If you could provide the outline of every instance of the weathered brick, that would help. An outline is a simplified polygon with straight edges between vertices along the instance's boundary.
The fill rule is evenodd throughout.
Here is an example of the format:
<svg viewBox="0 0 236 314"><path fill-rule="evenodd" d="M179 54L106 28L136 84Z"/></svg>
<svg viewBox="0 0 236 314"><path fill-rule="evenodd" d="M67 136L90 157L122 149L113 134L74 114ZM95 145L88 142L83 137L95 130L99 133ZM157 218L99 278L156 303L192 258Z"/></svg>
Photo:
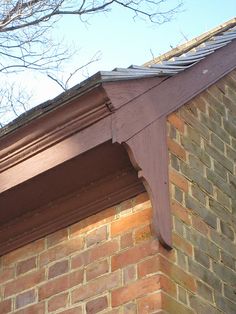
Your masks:
<svg viewBox="0 0 236 314"><path fill-rule="evenodd" d="M153 255L157 253L159 249L159 244L157 240L153 240L144 243L140 245L127 250L118 254L114 256L113 255L111 261L112 269L113 271L119 268L125 267L130 264L136 263L141 259L145 258L145 257Z"/></svg>
<svg viewBox="0 0 236 314"><path fill-rule="evenodd" d="M27 245L23 247L13 251L7 254L2 257L2 264L9 267L12 264L24 259L24 260L37 254L44 250L45 246L45 242L44 239L40 239Z"/></svg>
<svg viewBox="0 0 236 314"><path fill-rule="evenodd" d="M228 285L224 285L224 295L233 302L236 303L236 286L232 286L234 287Z"/></svg>
<svg viewBox="0 0 236 314"><path fill-rule="evenodd" d="M65 257L67 257L71 254L83 248L84 242L82 238L77 238L69 240L56 246L50 248L41 254L40 253L39 260L40 266L43 266L53 261L55 261Z"/></svg>
<svg viewBox="0 0 236 314"><path fill-rule="evenodd" d="M0 284L6 283L8 281L14 278L15 274L15 270L14 267L10 267L8 268L0 269Z"/></svg>
<svg viewBox="0 0 236 314"><path fill-rule="evenodd" d="M229 283L227 284L235 285L236 281L236 272L227 267L226 267L222 264L217 263L213 261L213 263L212 265L214 273L223 281Z"/></svg>
<svg viewBox="0 0 236 314"><path fill-rule="evenodd" d="M172 168L178 171L180 170L179 161L179 159L174 155L170 153L169 155L170 157L169 156L171 167L172 165Z"/></svg>
<svg viewBox="0 0 236 314"><path fill-rule="evenodd" d="M183 193L179 188L175 186L174 191L174 198L180 203L184 202L183 201Z"/></svg>
<svg viewBox="0 0 236 314"><path fill-rule="evenodd" d="M175 171L171 170L169 172L169 178L171 183L172 183L178 187L182 190L187 193L188 191L188 182L184 176Z"/></svg>
<svg viewBox="0 0 236 314"><path fill-rule="evenodd" d="M209 194L213 194L213 190L212 183L208 180L198 171L196 169L190 168L190 166L182 162L181 165L181 170L184 175L191 181L198 185L200 189L207 191Z"/></svg>
<svg viewBox="0 0 236 314"><path fill-rule="evenodd" d="M184 146L186 150L199 158L206 166L210 167L211 165L211 163L210 158L208 154L206 154L205 150L201 149L200 145L193 142L192 141L190 138L186 137L182 137L181 140L182 145Z"/></svg>
<svg viewBox="0 0 236 314"><path fill-rule="evenodd" d="M161 292L156 292L156 293L146 296L143 297L138 299L137 304L138 302L138 313L146 314L151 313L152 313L161 309L162 307L162 303Z"/></svg>
<svg viewBox="0 0 236 314"><path fill-rule="evenodd" d="M207 237L207 236L209 232L209 225L204 221L203 220L200 216L194 215L192 215L192 227Z"/></svg>
<svg viewBox="0 0 236 314"><path fill-rule="evenodd" d="M226 266L232 269L236 270L236 258L234 258L230 255L229 255L222 250L221 253L221 262Z"/></svg>
<svg viewBox="0 0 236 314"><path fill-rule="evenodd" d="M6 314L11 312L12 308L12 299L7 299L5 300L1 300L0 303L0 313L2 314Z"/></svg>
<svg viewBox="0 0 236 314"><path fill-rule="evenodd" d="M180 286L178 286L178 300L183 303L186 304L187 304L188 300L187 299L187 293L185 289L184 289Z"/></svg>
<svg viewBox="0 0 236 314"><path fill-rule="evenodd" d="M61 242L68 240L68 229L66 228L64 228L47 236L46 238L47 248L49 248L58 244Z"/></svg>
<svg viewBox="0 0 236 314"><path fill-rule="evenodd" d="M206 171L207 177L211 182L225 193L229 196L231 196L231 189L228 183L224 182L219 176L212 171L208 169Z"/></svg>
<svg viewBox="0 0 236 314"><path fill-rule="evenodd" d="M213 242L215 242L219 247L223 248L225 252L233 256L236 256L236 248L235 244L233 244L231 240L230 240L226 237L220 234L214 230L210 230L210 236Z"/></svg>
<svg viewBox="0 0 236 314"><path fill-rule="evenodd" d="M208 255L199 249L195 247L194 250L194 256L196 261L202 265L207 268L210 268L210 260Z"/></svg>
<svg viewBox="0 0 236 314"><path fill-rule="evenodd" d="M155 275L150 277L141 279L136 281L137 282L132 283L125 287L122 287L117 289L112 292L112 306L115 307L128 302L129 301L145 295L152 292L156 291L161 288L160 287L160 277L159 275Z"/></svg>
<svg viewBox="0 0 236 314"><path fill-rule="evenodd" d="M227 176L228 172L227 169L220 164L216 161L214 159L213 163L214 167L214 173L215 171L217 175L218 175L227 182Z"/></svg>
<svg viewBox="0 0 236 314"><path fill-rule="evenodd" d="M151 218L152 214L152 209L150 208L146 208L148 209L143 210L122 218L116 221L112 222L111 227L111 235L114 236L124 233L130 230L131 229L133 229L143 225L145 221L146 222L149 222Z"/></svg>
<svg viewBox="0 0 236 314"><path fill-rule="evenodd" d="M102 311L108 307L108 301L106 296L103 296L96 299L90 301L86 303L86 313L89 314L95 314Z"/></svg>
<svg viewBox="0 0 236 314"><path fill-rule="evenodd" d="M42 282L45 278L45 273L44 269L40 269L42 270L35 271L28 274L22 276L6 284L4 288L4 296L7 297L12 295L23 291L31 288Z"/></svg>
<svg viewBox="0 0 236 314"><path fill-rule="evenodd" d="M83 279L83 270L78 270L62 276L58 278L53 279L47 282L40 286L39 291L39 300L43 300L52 296L56 294L67 290L68 289L73 287L82 283Z"/></svg>
<svg viewBox="0 0 236 314"><path fill-rule="evenodd" d="M162 308L168 312L166 313L173 313L190 314L194 314L194 311L188 307L178 302L173 298L172 299L169 295L162 293Z"/></svg>
<svg viewBox="0 0 236 314"><path fill-rule="evenodd" d="M40 302L40 303L35 304L19 310L18 311L14 311L14 314L37 314L35 313L40 314L45 314L46 310L45 308L45 304L44 302Z"/></svg>
<svg viewBox="0 0 236 314"><path fill-rule="evenodd" d="M107 226L103 226L101 227L96 229L90 232L86 237L86 243L87 247L91 246L92 245L97 244L107 239L108 234L107 231Z"/></svg>
<svg viewBox="0 0 236 314"><path fill-rule="evenodd" d="M230 139L229 134L214 121L208 117L203 113L201 113L201 121L207 128L208 131L209 129L213 132L217 134L224 142L230 143ZM208 134L208 139L205 140L207 140L209 139L209 135Z"/></svg>
<svg viewBox="0 0 236 314"><path fill-rule="evenodd" d="M221 230L222 234L223 234L229 238L229 239L233 241L234 239L234 232L232 227L228 224L221 220L220 223Z"/></svg>
<svg viewBox="0 0 236 314"><path fill-rule="evenodd" d="M198 134L197 130L189 126L187 126L187 132L186 132L188 136L189 139L196 144L200 146L201 141L201 137L199 133Z"/></svg>
<svg viewBox="0 0 236 314"><path fill-rule="evenodd" d="M16 296L16 300L15 303L16 309L18 309L25 306L35 302L36 300L36 292L33 288L32 290L27 291Z"/></svg>
<svg viewBox="0 0 236 314"><path fill-rule="evenodd" d="M224 116L226 115L226 112L224 104L222 103L223 97L224 94L214 85L213 85L205 91L202 94L203 99L220 114Z"/></svg>
<svg viewBox="0 0 236 314"><path fill-rule="evenodd" d="M183 133L184 131L184 121L175 113L173 113L169 115L168 118L169 123L176 128L179 132Z"/></svg>
<svg viewBox="0 0 236 314"><path fill-rule="evenodd" d="M68 303L69 299L69 294L67 291L66 293L60 294L53 297L48 301L48 312L56 311L57 310L66 307Z"/></svg>
<svg viewBox="0 0 236 314"><path fill-rule="evenodd" d="M234 167L233 162L231 161L226 157L225 157L223 153L221 153L209 145L207 144L205 144L205 149L208 155L210 156L227 169L232 173L233 173Z"/></svg>
<svg viewBox="0 0 236 314"><path fill-rule="evenodd" d="M123 312L127 314L136 314L137 312L137 306L135 302L132 302L128 303L124 305L123 306Z"/></svg>
<svg viewBox="0 0 236 314"><path fill-rule="evenodd" d="M172 237L173 239L173 243L174 247L178 248L178 250L180 250L186 254L186 255L191 256L193 255L193 249L192 244L182 237L175 233L174 232Z"/></svg>
<svg viewBox="0 0 236 314"><path fill-rule="evenodd" d="M202 266L198 263L189 258L188 261L189 268L189 272L197 277L214 289L218 291L221 291L222 289L222 283L221 281L215 274L204 267Z"/></svg>
<svg viewBox="0 0 236 314"><path fill-rule="evenodd" d="M201 203L204 205L206 205L206 193L205 193L195 184L194 184L191 186L192 196L195 198Z"/></svg>
<svg viewBox="0 0 236 314"><path fill-rule="evenodd" d="M69 309L65 309L67 310L60 312L60 314L82 314L83 312L82 306L77 306Z"/></svg>
<svg viewBox="0 0 236 314"><path fill-rule="evenodd" d="M173 214L186 224L189 225L190 225L191 221L190 220L189 210L181 205L182 204L177 203L176 201L172 199L171 202L171 209Z"/></svg>
<svg viewBox="0 0 236 314"><path fill-rule="evenodd" d="M233 303L229 300L223 297L222 294L218 293L215 293L215 302L218 308L222 310L224 314L225 313L230 314L235 314L236 312L236 303Z"/></svg>
<svg viewBox="0 0 236 314"><path fill-rule="evenodd" d="M216 191L216 195L217 201L225 207L230 210L231 208L231 197L230 197L221 191L222 190L217 189Z"/></svg>
<svg viewBox="0 0 236 314"><path fill-rule="evenodd" d="M194 200L191 196L187 195L186 196L186 200L185 198L186 206L190 209L192 209L195 213L199 214L204 221L210 226L214 228L218 227L217 226L217 216L203 205L196 200Z"/></svg>
<svg viewBox="0 0 236 314"><path fill-rule="evenodd" d="M116 238L113 240L109 241L102 244L93 248L90 248L78 254L73 256L71 261L71 265L72 269L80 267L83 265L87 265L96 261L115 254L119 249L119 244Z"/></svg>
<svg viewBox="0 0 236 314"><path fill-rule="evenodd" d="M16 274L17 276L32 270L35 269L37 265L36 264L36 257L32 257L28 259L20 262L18 264L17 262L16 270Z"/></svg>
<svg viewBox="0 0 236 314"><path fill-rule="evenodd" d="M132 232L128 232L130 233L127 233L123 235L121 235L120 239L120 243L121 249L127 248L133 246L133 236Z"/></svg>
<svg viewBox="0 0 236 314"><path fill-rule="evenodd" d="M207 285L200 281L197 281L197 294L207 301L211 302L209 303L214 303L213 296L213 289L208 287Z"/></svg>
<svg viewBox="0 0 236 314"><path fill-rule="evenodd" d="M86 280L88 281L104 274L108 272L109 270L109 265L107 260L101 260L103 261L96 262L88 265L86 269Z"/></svg>
<svg viewBox="0 0 236 314"><path fill-rule="evenodd" d="M64 260L56 263L49 267L48 274L48 278L50 279L63 274L67 272L68 272L69 268L69 262L68 260Z"/></svg>
<svg viewBox="0 0 236 314"><path fill-rule="evenodd" d="M183 147L179 145L180 144L175 141L169 138L168 137L167 143L169 151L175 155L177 157L185 161L186 161L186 152Z"/></svg>
<svg viewBox="0 0 236 314"><path fill-rule="evenodd" d="M72 291L71 296L72 304L76 303L80 301L85 300L93 296L97 295L106 291L109 291L119 286L120 284L120 273L119 271L109 274L105 275L96 279L92 281L87 284L81 285L77 288Z"/></svg>
<svg viewBox="0 0 236 314"><path fill-rule="evenodd" d="M196 231L192 228L188 228L187 230L186 228L186 238L195 246L199 248L212 258L217 261L219 260L220 255L220 251L218 246L207 238L202 234Z"/></svg>
<svg viewBox="0 0 236 314"><path fill-rule="evenodd" d="M69 228L69 236L71 237L75 237L79 236L84 233L89 231L102 225L111 222L114 218L116 214L116 209L113 207L111 207L85 219L73 225Z"/></svg>
<svg viewBox="0 0 236 314"><path fill-rule="evenodd" d="M197 312L195 313L202 314L222 314L222 312L215 307L206 302L205 302L197 296L195 295L190 295L190 297L189 298L191 307Z"/></svg>
<svg viewBox="0 0 236 314"><path fill-rule="evenodd" d="M231 160L235 162L236 160L236 149L235 151L236 147L235 149L233 149L228 146L226 146L226 153L227 157L231 159Z"/></svg>
<svg viewBox="0 0 236 314"><path fill-rule="evenodd" d="M123 281L124 285L125 285L135 280L136 278L136 267L133 265L131 265L123 269Z"/></svg>
<svg viewBox="0 0 236 314"><path fill-rule="evenodd" d="M191 169L195 169L198 172L203 176L204 176L204 170L205 166L204 165L199 159L200 158L195 157L194 155L190 154L189 157L189 166Z"/></svg>
<svg viewBox="0 0 236 314"><path fill-rule="evenodd" d="M229 121L224 119L223 122L224 127L227 132L233 137L236 138L236 126L234 125Z"/></svg>
<svg viewBox="0 0 236 314"><path fill-rule="evenodd" d="M225 146L223 141L217 136L213 133L211 135L211 142L215 148L217 148L219 151L224 152L224 148Z"/></svg>

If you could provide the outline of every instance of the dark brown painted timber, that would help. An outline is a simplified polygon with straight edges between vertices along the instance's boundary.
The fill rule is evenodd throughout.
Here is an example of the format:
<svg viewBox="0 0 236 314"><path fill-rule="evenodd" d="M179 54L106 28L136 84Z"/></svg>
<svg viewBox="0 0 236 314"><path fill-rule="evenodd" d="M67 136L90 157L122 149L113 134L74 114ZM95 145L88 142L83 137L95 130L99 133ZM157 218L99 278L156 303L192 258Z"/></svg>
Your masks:
<svg viewBox="0 0 236 314"><path fill-rule="evenodd" d="M153 227L162 244L167 248L171 248L171 225L168 189L168 167L166 137L166 116L180 107L209 86L217 81L236 67L236 40L210 55L193 67L171 78L154 78L98 84L81 95L76 96L50 111L28 122L0 139L0 255L86 217L118 202L135 195L144 189L144 184L150 196L154 210ZM132 166L124 150L122 143L128 152Z"/></svg>

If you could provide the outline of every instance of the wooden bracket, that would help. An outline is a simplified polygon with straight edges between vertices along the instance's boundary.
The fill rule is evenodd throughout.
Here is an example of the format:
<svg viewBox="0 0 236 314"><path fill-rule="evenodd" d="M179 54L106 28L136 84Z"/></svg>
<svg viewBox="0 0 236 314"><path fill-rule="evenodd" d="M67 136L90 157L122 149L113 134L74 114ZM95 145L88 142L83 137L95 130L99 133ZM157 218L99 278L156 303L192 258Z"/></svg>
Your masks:
<svg viewBox="0 0 236 314"><path fill-rule="evenodd" d="M142 180L151 200L153 208L153 228L155 233L164 247L168 249L172 249L172 236L171 215L169 198L168 159L167 139L166 128L166 119L164 116L163 118L156 120L124 143L129 155L131 161L133 165L138 172L138 175Z"/></svg>

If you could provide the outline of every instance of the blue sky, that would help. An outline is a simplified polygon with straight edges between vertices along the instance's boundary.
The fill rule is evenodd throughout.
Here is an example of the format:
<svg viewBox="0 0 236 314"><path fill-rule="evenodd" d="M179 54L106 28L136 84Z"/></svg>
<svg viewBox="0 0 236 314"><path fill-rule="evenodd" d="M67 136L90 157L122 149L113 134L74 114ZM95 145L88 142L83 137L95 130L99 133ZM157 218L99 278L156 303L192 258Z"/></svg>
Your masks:
<svg viewBox="0 0 236 314"><path fill-rule="evenodd" d="M182 12L176 15L172 21L159 26L154 24L148 23L138 19L134 21L131 14L123 9L119 8L115 8L112 12L104 14L98 14L91 17L88 24L84 24L77 18L68 17L61 20L54 32L54 36L64 37L65 41L73 45L78 49L78 53L68 61L68 64L63 68L65 77L76 68L86 63L95 54L99 51L100 55L100 60L94 63L84 72L75 77L72 85L78 83L82 80L100 70L111 70L116 67L127 67L132 64L140 65L152 59L152 55L157 56L186 41L185 37L191 39L227 21L236 15L236 0L183 0L183 5ZM54 82L40 75L27 74L27 78L23 75L22 80L28 83L29 88L33 91L32 106L55 96L62 91ZM171 4L174 0L168 0Z"/></svg>

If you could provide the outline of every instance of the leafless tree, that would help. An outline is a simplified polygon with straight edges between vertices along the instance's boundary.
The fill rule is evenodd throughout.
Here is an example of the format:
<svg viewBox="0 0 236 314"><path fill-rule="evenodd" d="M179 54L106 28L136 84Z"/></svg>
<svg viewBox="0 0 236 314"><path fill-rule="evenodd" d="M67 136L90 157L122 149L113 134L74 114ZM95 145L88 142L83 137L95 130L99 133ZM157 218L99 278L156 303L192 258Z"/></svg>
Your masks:
<svg viewBox="0 0 236 314"><path fill-rule="evenodd" d="M59 67L62 61L66 60L70 52L67 48L63 48L58 42L53 41L50 35L53 28L59 21L61 17L68 15L76 16L84 23L90 15L101 12L106 12L118 6L122 7L133 12L134 18L139 17L149 20L155 23L161 24L170 20L179 9L181 5L181 0L176 0L176 5L170 9L165 10L165 6L167 2L174 3L170 0L0 0L0 77L5 79L9 73L14 73L20 71L32 70L45 71ZM1 93L2 99L1 111L5 108L9 108L5 102L10 97L6 97L6 93L2 89ZM67 83L63 85L63 89L68 88L68 83L71 77L69 75ZM60 81L51 74L51 78L58 82ZM9 107L15 107L12 102ZM13 102L17 102L16 98Z"/></svg>

